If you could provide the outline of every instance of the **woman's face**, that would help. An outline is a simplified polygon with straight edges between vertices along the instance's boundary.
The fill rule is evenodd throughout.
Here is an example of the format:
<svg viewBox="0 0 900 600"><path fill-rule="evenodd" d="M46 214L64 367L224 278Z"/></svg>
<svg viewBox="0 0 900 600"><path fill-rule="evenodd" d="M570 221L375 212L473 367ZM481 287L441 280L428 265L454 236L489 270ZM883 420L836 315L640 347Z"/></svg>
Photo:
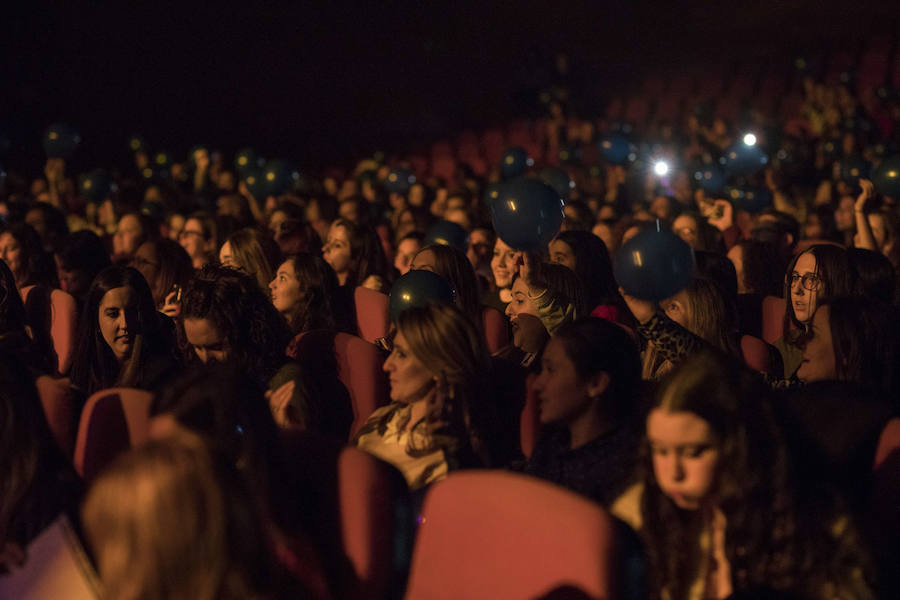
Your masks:
<svg viewBox="0 0 900 600"><path fill-rule="evenodd" d="M566 242L556 239L549 243L550 261L565 266L574 272L576 267L576 259L573 249Z"/></svg>
<svg viewBox="0 0 900 600"><path fill-rule="evenodd" d="M791 303L796 319L803 324L809 322L816 310L818 299L824 288L824 284L818 276L816 272L817 265L815 256L810 252L805 252L799 256L791 274L791 284L790 289Z"/></svg>
<svg viewBox="0 0 900 600"><path fill-rule="evenodd" d="M201 318L184 318L183 323L186 340L193 348L199 359L205 364L212 362L223 362L228 359L229 349L225 336L220 333L213 322L209 319Z"/></svg>
<svg viewBox="0 0 900 600"><path fill-rule="evenodd" d="M384 363L383 369L389 376L391 401L411 403L424 398L429 385L433 382L434 376L416 356L411 353L406 339L399 330L394 338L392 351Z"/></svg>
<svg viewBox="0 0 900 600"><path fill-rule="evenodd" d="M491 263L491 267L497 287L502 288L509 288L511 284L511 280L517 269L515 263L516 251L509 246L498 237L495 243Z"/></svg>
<svg viewBox="0 0 900 600"><path fill-rule="evenodd" d="M521 348L522 336L524 332L521 328L519 322L521 315L528 315L539 319L540 315L534 303L528 296L528 289L521 277L516 279L511 288L511 294L512 298L506 308L505 313L510 319L513 335L513 344Z"/></svg>
<svg viewBox="0 0 900 600"><path fill-rule="evenodd" d="M830 308L826 305L817 309L813 318L810 330L803 351L803 359L796 373L797 377L802 381L807 382L826 380L833 380L837 378L836 363L830 324Z"/></svg>
<svg viewBox="0 0 900 600"><path fill-rule="evenodd" d="M197 219L186 219L184 227L180 233L179 241L181 245L195 262L199 259L204 259L207 255L207 247L208 243L204 236L202 223Z"/></svg>
<svg viewBox="0 0 900 600"><path fill-rule="evenodd" d="M404 210L399 213L396 226L396 234L398 237L402 237L416 230L417 226L414 214L408 210Z"/></svg>
<svg viewBox="0 0 900 600"><path fill-rule="evenodd" d="M660 302L660 305L668 317L686 329L691 330L691 318L689 296L687 290L681 290L675 295Z"/></svg>
<svg viewBox="0 0 900 600"><path fill-rule="evenodd" d="M655 479L662 492L680 508L687 510L697 510L714 489L719 453L714 434L708 422L692 413L681 411L671 412L662 408L656 408L650 412L646 422L647 437L651 453Z"/></svg>
<svg viewBox="0 0 900 600"><path fill-rule="evenodd" d="M241 266L236 260L230 242L226 241L221 248L219 252L219 261L224 266L240 270Z"/></svg>
<svg viewBox="0 0 900 600"><path fill-rule="evenodd" d="M157 289L160 267L154 244L150 242L145 242L138 247L130 264L142 274L153 292L154 297L160 297L161 290Z"/></svg>
<svg viewBox="0 0 900 600"><path fill-rule="evenodd" d="M269 285L273 304L278 311L286 315L292 313L300 304L304 298L304 294L300 282L297 277L292 261L288 260L279 267L275 277Z"/></svg>
<svg viewBox="0 0 900 600"><path fill-rule="evenodd" d="M395 253L394 266L402 276L409 272L413 259L421 246L418 240L407 238L399 244Z"/></svg>
<svg viewBox="0 0 900 600"><path fill-rule="evenodd" d="M564 343L553 337L548 343L544 351L540 373L534 383L534 388L538 395L540 414L540 423L545 424L560 424L567 425L576 421L590 410L591 400L587 383L578 378L574 365L566 353Z"/></svg>
<svg viewBox="0 0 900 600"><path fill-rule="evenodd" d="M415 256L410 266L410 270L425 270L435 272L436 255L432 249L425 249L419 251Z"/></svg>
<svg viewBox="0 0 900 600"><path fill-rule="evenodd" d="M181 232L184 228L185 224L185 219L183 215L177 213L170 216L168 220L168 238L174 241L179 241Z"/></svg>
<svg viewBox="0 0 900 600"><path fill-rule="evenodd" d="M101 300L98 310L98 324L102 337L117 359L121 361L129 357L133 348L135 337L138 332L138 320L137 297L131 287L123 286L108 290Z"/></svg>
<svg viewBox="0 0 900 600"><path fill-rule="evenodd" d="M329 230L326 243L323 249L323 258L330 265L337 275L342 285L345 282L351 265L351 249L349 237L346 228L340 225L333 225Z"/></svg>
<svg viewBox="0 0 900 600"><path fill-rule="evenodd" d="M698 225L696 221L693 217L686 215L679 215L674 221L672 227L673 232L684 240L687 244L696 249L698 241Z"/></svg>
<svg viewBox="0 0 900 600"><path fill-rule="evenodd" d="M21 286L23 280L26 275L25 270L25 260L20 246L18 242L11 233L5 232L0 235L0 260L3 260L14 275L17 285Z"/></svg>
<svg viewBox="0 0 900 600"><path fill-rule="evenodd" d="M133 215L125 215L120 219L115 233L113 239L113 256L119 256L130 257L134 255L144 233L139 219Z"/></svg>

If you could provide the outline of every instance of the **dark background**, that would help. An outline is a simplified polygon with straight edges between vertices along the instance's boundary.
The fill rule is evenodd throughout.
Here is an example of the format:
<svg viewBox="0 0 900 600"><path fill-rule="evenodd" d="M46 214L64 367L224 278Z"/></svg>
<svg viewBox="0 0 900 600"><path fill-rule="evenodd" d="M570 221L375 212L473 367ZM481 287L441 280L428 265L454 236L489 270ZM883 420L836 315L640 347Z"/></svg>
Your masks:
<svg viewBox="0 0 900 600"><path fill-rule="evenodd" d="M267 156L285 156L310 169L352 159L379 149L426 142L466 126L479 127L534 110L527 92L547 79L553 54L564 50L571 58L574 83L584 90L585 112L600 113L603 101L651 70L663 73L707 61L763 58L782 53L822 52L841 45L852 49L871 32L894 33L900 12L895 1L858 3L803 1L739 3L704 1L672 2L558 2L322 2L311 5L297 2L133 3L91 7L82 2L22 2L5 8L0 26L0 74L4 83L0 99L0 126L14 142L7 164L37 172L42 159L38 137L48 124L59 121L73 123L85 139L75 159L76 167L110 166L128 161L127 137L138 132L152 145L182 157L193 144L204 143L228 152L250 144Z"/></svg>

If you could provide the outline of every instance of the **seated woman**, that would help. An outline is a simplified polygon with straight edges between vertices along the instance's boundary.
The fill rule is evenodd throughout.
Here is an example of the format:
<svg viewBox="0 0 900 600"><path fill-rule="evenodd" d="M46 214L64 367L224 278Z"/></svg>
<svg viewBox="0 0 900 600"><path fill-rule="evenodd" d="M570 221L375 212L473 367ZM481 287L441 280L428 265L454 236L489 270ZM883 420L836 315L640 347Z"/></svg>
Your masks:
<svg viewBox="0 0 900 600"><path fill-rule="evenodd" d="M479 299L478 286L474 270L464 253L450 246L444 245L427 245L417 252L410 266L410 270L426 270L436 273L449 282L456 292L456 305L472 322L478 330L483 330L482 307Z"/></svg>
<svg viewBox="0 0 900 600"><path fill-rule="evenodd" d="M637 457L639 435L632 421L640 391L640 360L637 345L622 328L606 320L587 317L560 326L542 354L542 368L533 385L540 401L540 422L544 428L529 461L515 468L579 492L607 506L623 492L630 480Z"/></svg>
<svg viewBox="0 0 900 600"><path fill-rule="evenodd" d="M611 511L636 529L644 541L649 563L651 596L678 599L725 598L730 596L869 599L874 597L866 554L851 522L824 493L810 493L795 487L783 440L775 427L769 393L761 379L720 355L699 355L692 358L666 379L658 391L646 421L646 447L641 458L640 481L615 502Z"/></svg>
<svg viewBox="0 0 900 600"><path fill-rule="evenodd" d="M115 233L112 238L113 246L112 259L117 264L128 264L134 256L137 250L144 242L154 240L160 237L159 228L149 216L136 212L129 212L122 215L118 222Z"/></svg>
<svg viewBox="0 0 900 600"><path fill-rule="evenodd" d="M512 284L512 299L506 308L506 314L510 319L513 335L512 347L498 354L507 358L513 358L524 366L532 365L549 338L560 326L586 314L583 286L573 271L564 266L551 263L536 263L530 255L524 254Z"/></svg>
<svg viewBox="0 0 900 600"><path fill-rule="evenodd" d="M152 293L144 277L135 268L112 266L100 272L92 284L82 313L77 336L76 351L71 370L72 383L86 395L115 386L133 387L152 390L180 367L176 356L175 339L170 320L156 311Z"/></svg>
<svg viewBox="0 0 900 600"><path fill-rule="evenodd" d="M490 264L493 279L491 287L483 292L482 303L504 312L507 305L511 300L512 277L517 273L519 268L516 262L518 252L509 246L498 236L494 242L492 258Z"/></svg>
<svg viewBox="0 0 900 600"><path fill-rule="evenodd" d="M163 440L151 442L121 457L94 482L82 510L85 534L95 557L106 598L265 598L270 599L312 597L311 593L277 563L265 522L258 513L256 499L240 478L234 466L215 453L208 450L200 439L184 431Z"/></svg>
<svg viewBox="0 0 900 600"><path fill-rule="evenodd" d="M284 261L278 268L274 277L268 285L274 307L285 317L291 330L294 335L317 329L349 331L351 326L345 315L343 327L338 328L337 322L332 303L338 287L337 280L333 270L322 258L309 254L297 254Z"/></svg>
<svg viewBox="0 0 900 600"><path fill-rule="evenodd" d="M190 256L194 269L199 269L213 260L218 246L219 235L216 219L210 214L201 211L193 213L186 218L183 228L179 233L178 241Z"/></svg>
<svg viewBox="0 0 900 600"><path fill-rule="evenodd" d="M110 258L99 236L89 230L82 230L70 234L62 239L61 246L54 256L61 289L75 297L80 304L84 302L92 282L98 273L111 264Z"/></svg>
<svg viewBox="0 0 900 600"><path fill-rule="evenodd" d="M21 550L61 513L76 514L81 494L81 483L69 460L61 451L53 437L46 421L41 402L27 364L23 362L17 349L2 347L0 353L0 470L0 572L10 557L22 556Z"/></svg>
<svg viewBox="0 0 900 600"><path fill-rule="evenodd" d="M782 357L785 378L793 375L799 366L802 358L802 344L818 305L832 298L853 294L853 273L845 250L835 245L814 245L797 255L788 267L784 284L784 296L786 303L782 337L773 343Z"/></svg>
<svg viewBox="0 0 900 600"><path fill-rule="evenodd" d="M242 271L255 278L262 289L267 290L278 266L282 261L281 251L276 243L269 237L252 228L244 228L233 233L226 239L219 252L219 258L222 265Z"/></svg>
<svg viewBox="0 0 900 600"><path fill-rule="evenodd" d="M381 292L387 292L390 285L389 266L377 234L372 228L360 226L348 220L341 218L333 223L329 231L327 242L323 249L323 258L334 270L344 293L352 296L355 286L361 286Z"/></svg>
<svg viewBox="0 0 900 600"><path fill-rule="evenodd" d="M137 250L131 264L143 275L151 289L155 305L159 311L173 318L178 314L177 298L193 274L192 260L180 244L166 238L160 238L153 241L144 242Z"/></svg>
<svg viewBox="0 0 900 600"><path fill-rule="evenodd" d="M601 239L588 232L571 230L562 232L549 244L550 261L568 267L578 276L585 290L587 303L591 315L616 321L624 317L627 312L617 291L617 284L614 276L609 252Z"/></svg>
<svg viewBox="0 0 900 600"><path fill-rule="evenodd" d="M58 283L52 256L45 252L40 238L33 228L23 222L5 227L0 224L0 260L4 261L12 272L19 290L32 285L41 285L52 289L58 287Z"/></svg>
<svg viewBox="0 0 900 600"><path fill-rule="evenodd" d="M299 429L317 429L324 424L345 420L337 417L346 415L347 403L335 398L325 398L304 394L305 390L312 389L306 380L314 375L288 359L285 353L292 336L285 320L251 277L233 269L208 264L202 269L188 285L184 292L181 306L184 336L193 357L205 364L216 362L229 364L269 389L270 408L280 425Z"/></svg>
<svg viewBox="0 0 900 600"><path fill-rule="evenodd" d="M494 420L491 407L483 395L488 383L489 360L483 338L460 310L452 306L431 304L427 307L406 309L397 317L392 351L383 367L390 377L391 403L375 411L359 431L355 441L358 447L395 466L403 473L411 490L417 490L444 477L455 469L491 465L489 447Z"/></svg>

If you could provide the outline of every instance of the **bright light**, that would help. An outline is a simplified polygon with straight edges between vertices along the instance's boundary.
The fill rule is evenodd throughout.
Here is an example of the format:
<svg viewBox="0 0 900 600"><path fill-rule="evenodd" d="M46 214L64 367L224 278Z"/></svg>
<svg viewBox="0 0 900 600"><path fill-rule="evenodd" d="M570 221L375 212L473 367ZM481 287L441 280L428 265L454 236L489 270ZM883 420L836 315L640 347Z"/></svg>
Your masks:
<svg viewBox="0 0 900 600"><path fill-rule="evenodd" d="M744 144L748 146L753 146L756 144L757 140L756 136L752 133L748 133L744 135L743 140Z"/></svg>
<svg viewBox="0 0 900 600"><path fill-rule="evenodd" d="M669 171L669 167L667 163L663 161L657 161L653 167L655 174L659 176L665 176Z"/></svg>

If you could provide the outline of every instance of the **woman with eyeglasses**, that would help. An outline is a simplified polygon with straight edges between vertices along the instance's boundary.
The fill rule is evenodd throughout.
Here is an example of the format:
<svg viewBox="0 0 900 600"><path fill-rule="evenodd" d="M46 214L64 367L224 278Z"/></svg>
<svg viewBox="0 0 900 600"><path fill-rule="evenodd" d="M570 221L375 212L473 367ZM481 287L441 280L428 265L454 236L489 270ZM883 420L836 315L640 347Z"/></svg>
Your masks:
<svg viewBox="0 0 900 600"><path fill-rule="evenodd" d="M786 378L794 375L803 360L803 342L812 325L812 319L817 307L833 298L851 295L853 291L853 280L851 267L844 249L833 244L814 245L797 255L789 266L785 277L784 294L786 301L783 329L783 336L773 344L781 354Z"/></svg>

